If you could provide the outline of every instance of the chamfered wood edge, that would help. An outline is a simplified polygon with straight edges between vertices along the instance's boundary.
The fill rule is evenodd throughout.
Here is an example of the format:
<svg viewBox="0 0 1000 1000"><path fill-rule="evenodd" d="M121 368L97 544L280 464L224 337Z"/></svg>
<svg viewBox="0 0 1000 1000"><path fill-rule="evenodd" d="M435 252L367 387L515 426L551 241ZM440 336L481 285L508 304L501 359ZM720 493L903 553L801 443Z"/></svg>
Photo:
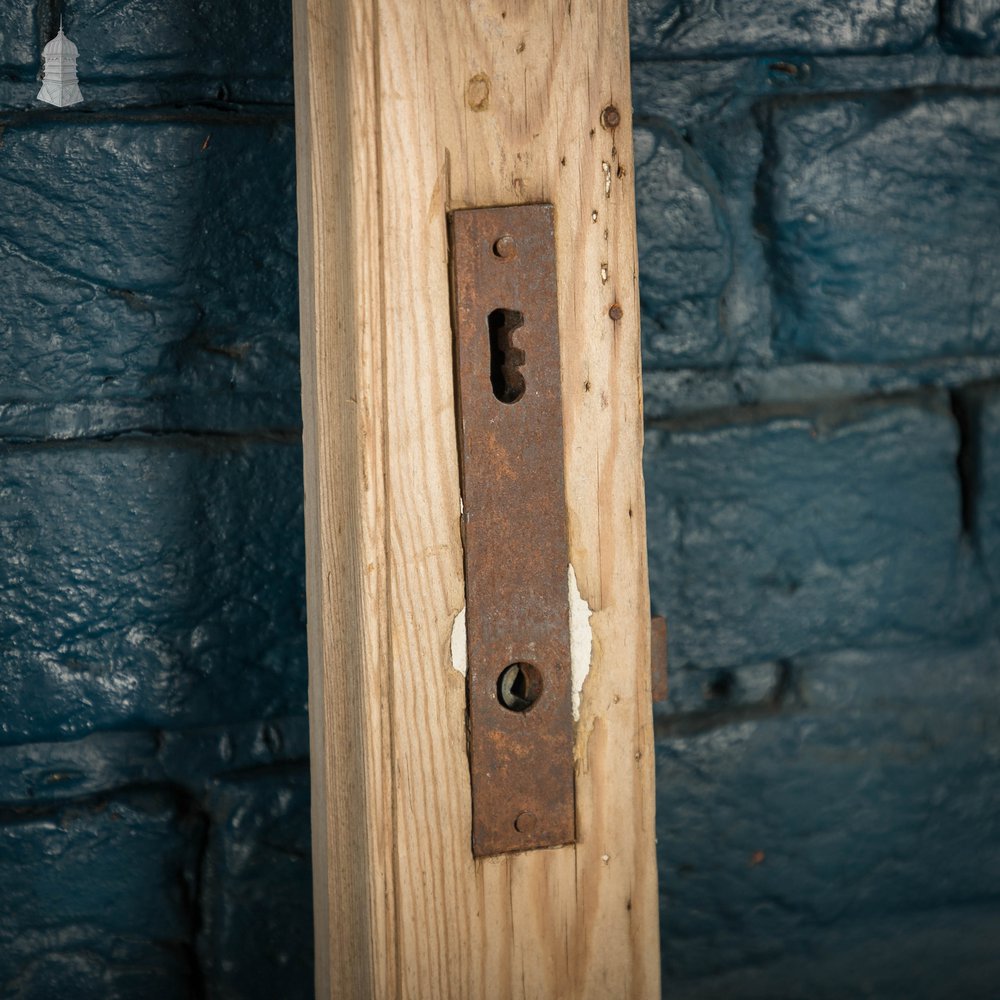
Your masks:
<svg viewBox="0 0 1000 1000"><path fill-rule="evenodd" d="M382 955L393 908L385 890L391 856L384 849L388 794L381 742L392 730L384 725L385 706L373 678L386 662L387 631L381 613L387 588L385 567L370 557L384 530L378 497L382 486L381 447L382 337L378 219L378 174L374 132L367 138L354 124L378 105L370 5L293 0L304 468L315 955L317 997L348 998L389 995L389 967Z"/></svg>

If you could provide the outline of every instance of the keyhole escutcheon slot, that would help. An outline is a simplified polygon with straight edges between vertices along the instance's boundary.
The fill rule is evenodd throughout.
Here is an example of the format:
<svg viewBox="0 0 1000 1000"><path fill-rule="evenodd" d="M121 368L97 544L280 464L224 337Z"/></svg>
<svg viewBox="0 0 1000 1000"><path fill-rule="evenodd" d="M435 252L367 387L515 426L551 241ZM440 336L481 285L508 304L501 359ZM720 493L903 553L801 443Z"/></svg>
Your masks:
<svg viewBox="0 0 1000 1000"><path fill-rule="evenodd" d="M514 344L514 333L524 325L523 314L517 310L498 308L491 311L487 316L490 348L490 376L493 393L496 399L506 404L513 404L523 397L526 386L524 376L520 369L525 363L525 352Z"/></svg>
<svg viewBox="0 0 1000 1000"><path fill-rule="evenodd" d="M523 712L531 708L542 694L543 682L541 673L535 665L520 661L508 665L500 674L497 684L498 701L505 709L515 712Z"/></svg>

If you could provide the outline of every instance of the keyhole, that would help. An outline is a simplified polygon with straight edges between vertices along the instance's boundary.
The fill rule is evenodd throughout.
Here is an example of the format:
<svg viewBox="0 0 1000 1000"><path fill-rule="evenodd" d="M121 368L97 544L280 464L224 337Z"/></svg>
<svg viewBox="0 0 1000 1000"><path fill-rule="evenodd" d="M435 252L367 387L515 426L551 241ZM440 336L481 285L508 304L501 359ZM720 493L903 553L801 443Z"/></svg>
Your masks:
<svg viewBox="0 0 1000 1000"><path fill-rule="evenodd" d="M513 712L523 712L532 706L542 694L542 675L535 665L523 662L516 662L507 666L500 674L497 684L498 700L503 707Z"/></svg>
<svg viewBox="0 0 1000 1000"><path fill-rule="evenodd" d="M517 310L496 309L488 314L488 322L491 360L490 367L491 382L494 395L498 400L506 404L511 404L517 401L523 396L525 389L525 381L522 373L518 369L525 364L525 352L514 345L512 339L514 332L523 325L523 314Z"/></svg>

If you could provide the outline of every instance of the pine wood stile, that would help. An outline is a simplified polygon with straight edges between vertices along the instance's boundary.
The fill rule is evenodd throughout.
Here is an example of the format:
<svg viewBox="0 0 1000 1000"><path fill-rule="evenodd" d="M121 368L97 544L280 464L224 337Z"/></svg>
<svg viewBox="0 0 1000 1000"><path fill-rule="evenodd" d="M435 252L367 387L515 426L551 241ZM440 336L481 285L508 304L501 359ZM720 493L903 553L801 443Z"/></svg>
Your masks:
<svg viewBox="0 0 1000 1000"><path fill-rule="evenodd" d="M476 1000L659 997L658 902L654 847L653 778L635 236L626 3L414 0L295 0L304 435L308 564L317 968L317 996ZM451 209L542 201L555 203L570 555L582 594L593 610L594 647L576 737L577 845L477 861L472 858L464 679L451 665L450 636L464 597L446 218ZM601 111L612 103L622 114L617 128L602 128Z"/></svg>

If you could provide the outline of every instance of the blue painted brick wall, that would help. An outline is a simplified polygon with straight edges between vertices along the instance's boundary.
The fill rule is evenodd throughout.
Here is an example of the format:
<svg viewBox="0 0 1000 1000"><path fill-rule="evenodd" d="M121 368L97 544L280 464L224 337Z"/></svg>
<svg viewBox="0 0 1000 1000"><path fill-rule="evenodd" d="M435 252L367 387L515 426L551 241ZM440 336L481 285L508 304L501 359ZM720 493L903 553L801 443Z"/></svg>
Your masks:
<svg viewBox="0 0 1000 1000"><path fill-rule="evenodd" d="M17 195L17 210L0 218L0 237L10 249L0 280L0 297L7 304L0 320L0 335L8 346L0 363L1 383L21 399L119 398L206 390L256 392L294 391L298 383L295 343L296 230L287 205L295 168L292 121L272 109L252 117L201 109L177 121L149 112L79 125L79 115L49 122L44 117L6 130L0 167L0 185Z"/></svg>
<svg viewBox="0 0 1000 1000"><path fill-rule="evenodd" d="M672 998L991 998L1000 974L1000 650L997 644L1000 551L1000 206L999 7L994 1L703 3L632 1L633 71L647 427L645 459L652 601L671 622L671 694L655 711L664 994Z"/></svg>
<svg viewBox="0 0 1000 1000"><path fill-rule="evenodd" d="M296 245L290 8L285 0L17 3L0 9L0 647L0 873L0 995L14 998L293 998L312 995L312 961ZM78 47L85 105L64 112L35 103L40 44L54 33L60 10Z"/></svg>
<svg viewBox="0 0 1000 1000"><path fill-rule="evenodd" d="M95 797L36 807L5 810L0 823L0 863L4 872L4 915L0 925L0 967L5 995L21 997L173 997L192 994L196 983L187 949L198 921L195 900L204 823L173 790L151 786L140 790L117 788Z"/></svg>
<svg viewBox="0 0 1000 1000"><path fill-rule="evenodd" d="M676 998L994 997L1000 968L1000 400L1000 104L1000 8L994 0L784 0L747 3L631 0L646 423L646 463L652 604L671 619L671 695L655 712L665 995ZM22 998L311 996L311 937L290 21L286 0L45 2L6 3L0 11L0 675L0 995ZM34 103L39 48L54 30L60 6L80 51L86 106L61 112Z"/></svg>

